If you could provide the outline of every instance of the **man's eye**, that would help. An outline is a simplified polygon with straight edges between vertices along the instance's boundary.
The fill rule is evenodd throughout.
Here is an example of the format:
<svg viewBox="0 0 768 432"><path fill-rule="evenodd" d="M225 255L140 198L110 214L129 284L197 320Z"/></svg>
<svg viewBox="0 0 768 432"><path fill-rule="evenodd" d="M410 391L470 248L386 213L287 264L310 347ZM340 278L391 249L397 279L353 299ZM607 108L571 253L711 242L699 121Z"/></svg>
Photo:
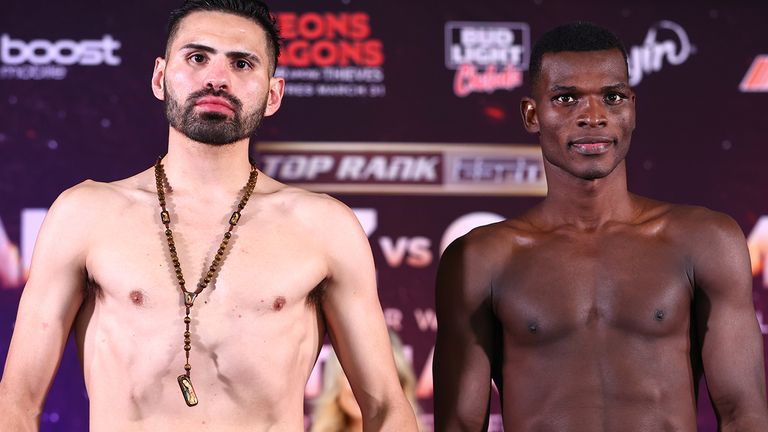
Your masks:
<svg viewBox="0 0 768 432"><path fill-rule="evenodd" d="M237 60L235 63L236 68L241 69L247 69L251 67L250 63L244 60Z"/></svg>
<svg viewBox="0 0 768 432"><path fill-rule="evenodd" d="M573 96L569 95L559 95L554 98L554 101L563 104L571 104L575 102L576 100Z"/></svg>
<svg viewBox="0 0 768 432"><path fill-rule="evenodd" d="M204 56L201 54L195 54L190 57L190 60L195 63L201 63L205 61L205 56Z"/></svg>
<svg viewBox="0 0 768 432"><path fill-rule="evenodd" d="M607 103L612 104L616 104L620 103L624 98L625 100L625 96L622 95L617 93L610 93L605 96L604 99Z"/></svg>

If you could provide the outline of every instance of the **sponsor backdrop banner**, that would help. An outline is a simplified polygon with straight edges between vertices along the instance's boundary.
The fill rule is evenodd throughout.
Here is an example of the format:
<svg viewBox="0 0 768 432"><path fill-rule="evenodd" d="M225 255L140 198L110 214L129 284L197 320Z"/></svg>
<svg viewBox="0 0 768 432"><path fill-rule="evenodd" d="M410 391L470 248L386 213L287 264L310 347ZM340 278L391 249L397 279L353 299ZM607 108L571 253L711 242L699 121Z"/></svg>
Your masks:
<svg viewBox="0 0 768 432"><path fill-rule="evenodd" d="M617 31L630 52L631 82L638 94L638 123L628 161L629 185L634 192L662 200L707 206L735 217L748 237L753 260L754 298L763 332L768 334L768 267L768 178L765 122L768 112L768 45L762 20L768 13L768 3L757 1L714 2L592 1L587 8L566 0L407 2L272 0L286 42L278 73L287 79L286 97L277 116L267 119L253 142L252 153L264 171L281 181L332 194L355 209L369 237L377 265L380 296L388 324L398 331L408 348L419 383L418 391L426 425L431 425L431 359L436 327L433 286L437 262L446 244L472 227L517 215L540 200L546 190L536 138L522 129L518 102L528 91L527 71L532 41L554 25L577 19L593 21ZM0 18L0 355L5 358L37 230L48 208L61 191L87 178L110 182L148 168L164 150L167 131L162 106L149 91L153 60L164 51L164 20L176 1L141 2L51 2L35 9L23 0L6 0ZM78 357L70 342L41 418L43 431L86 431L87 403ZM705 391L701 392L700 431L717 430ZM322 378L316 372L307 387L308 401L318 393ZM501 430L498 403L494 402L491 430Z"/></svg>

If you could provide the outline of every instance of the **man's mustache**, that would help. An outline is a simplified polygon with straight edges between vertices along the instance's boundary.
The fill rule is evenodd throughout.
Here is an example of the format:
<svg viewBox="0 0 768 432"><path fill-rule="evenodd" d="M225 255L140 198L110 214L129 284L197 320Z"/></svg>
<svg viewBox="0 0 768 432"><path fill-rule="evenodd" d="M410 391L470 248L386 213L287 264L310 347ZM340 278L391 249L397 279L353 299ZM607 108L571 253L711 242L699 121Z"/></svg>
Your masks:
<svg viewBox="0 0 768 432"><path fill-rule="evenodd" d="M233 108L240 109L242 108L242 102L236 97L222 90L215 90L211 88L204 88L204 89L191 93L187 98L187 104L193 105L195 100L208 96L220 97L225 99L231 104Z"/></svg>

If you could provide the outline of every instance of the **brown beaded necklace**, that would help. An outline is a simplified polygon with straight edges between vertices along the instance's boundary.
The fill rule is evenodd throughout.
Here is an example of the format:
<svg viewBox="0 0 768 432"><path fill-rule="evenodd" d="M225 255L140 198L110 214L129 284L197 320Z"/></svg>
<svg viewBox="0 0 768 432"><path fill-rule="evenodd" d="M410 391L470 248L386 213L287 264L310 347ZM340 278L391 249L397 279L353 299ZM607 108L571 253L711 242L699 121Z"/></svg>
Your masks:
<svg viewBox="0 0 768 432"><path fill-rule="evenodd" d="M229 220L229 226L223 237L219 247L207 272L198 283L196 291L188 291L185 287L185 283L172 232L170 228L170 215L166 208L164 183L169 183L162 165L162 155L157 161L154 167L158 200L161 208L160 216L163 223L171 258L182 294L186 313L184 319L185 326L184 339L184 346L186 361L184 367L185 373L177 377L185 402L190 407L197 405L198 399L191 382L189 356L191 348L190 317L190 312L196 298L209 284L222 264L225 249L231 237L231 232L240 219L241 213L252 193L257 181L258 172L252 164L248 181L242 198Z"/></svg>

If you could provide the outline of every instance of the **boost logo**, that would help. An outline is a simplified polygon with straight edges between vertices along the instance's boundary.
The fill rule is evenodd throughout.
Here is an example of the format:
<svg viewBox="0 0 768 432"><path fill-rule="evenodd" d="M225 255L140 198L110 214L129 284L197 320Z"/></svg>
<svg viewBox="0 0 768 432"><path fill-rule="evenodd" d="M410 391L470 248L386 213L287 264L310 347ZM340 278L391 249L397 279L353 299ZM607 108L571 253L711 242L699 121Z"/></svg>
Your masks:
<svg viewBox="0 0 768 432"><path fill-rule="evenodd" d="M51 41L43 39L36 39L26 42L20 39L13 39L9 34L1 34L0 39L0 61L6 65L20 65L26 63L33 65L61 65L65 66L74 65L94 66L104 64L114 66L121 64L121 59L115 52L120 48L121 44L110 35L105 35L100 39L76 41L69 39L63 39L56 41Z"/></svg>

